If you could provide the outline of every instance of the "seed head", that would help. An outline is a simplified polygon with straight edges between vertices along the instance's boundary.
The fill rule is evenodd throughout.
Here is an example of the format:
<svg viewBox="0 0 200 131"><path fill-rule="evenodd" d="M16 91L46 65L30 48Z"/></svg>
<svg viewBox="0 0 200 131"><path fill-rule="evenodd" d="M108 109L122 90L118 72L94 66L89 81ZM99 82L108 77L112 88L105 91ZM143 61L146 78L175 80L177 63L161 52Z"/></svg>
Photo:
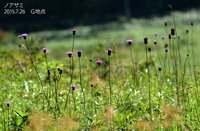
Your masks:
<svg viewBox="0 0 200 131"><path fill-rule="evenodd" d="M148 47L148 51L151 52L151 47Z"/></svg>
<svg viewBox="0 0 200 131"><path fill-rule="evenodd" d="M192 22L189 24L192 26L195 24Z"/></svg>
<svg viewBox="0 0 200 131"><path fill-rule="evenodd" d="M165 48L169 47L168 46L167 42L166 44L165 42Z"/></svg>
<svg viewBox="0 0 200 131"><path fill-rule="evenodd" d="M164 22L165 27L169 26L168 25L168 22Z"/></svg>

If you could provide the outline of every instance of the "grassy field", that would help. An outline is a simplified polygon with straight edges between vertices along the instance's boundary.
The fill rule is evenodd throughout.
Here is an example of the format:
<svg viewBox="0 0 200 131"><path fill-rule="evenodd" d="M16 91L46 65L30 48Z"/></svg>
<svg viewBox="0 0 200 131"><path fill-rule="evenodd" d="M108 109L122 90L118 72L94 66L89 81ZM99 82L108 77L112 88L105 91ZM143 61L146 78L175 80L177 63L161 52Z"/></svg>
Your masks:
<svg viewBox="0 0 200 131"><path fill-rule="evenodd" d="M101 25L81 26L74 27L77 31L75 36L72 35L72 29L53 31L30 32L26 40L17 38L18 34L2 31L0 31L1 41L0 48L0 80L1 84L0 89L1 93L0 97L1 101L0 106L0 129L5 130L94 130L200 130L199 126L200 122L199 117L199 79L200 75L199 62L199 54L200 17L199 11L194 10L186 12L174 12L175 24L172 16L156 17L145 19L133 19L128 22L123 19L113 22ZM176 26L175 34L170 40L167 35L171 33L171 28ZM69 57L66 52L72 51L74 37L74 46L73 57ZM125 41L133 38L133 42L131 46ZM78 58L77 51L82 50L82 56ZM148 44L144 44L144 37L148 37ZM103 60L101 65L96 64L96 60ZM111 56L108 56L108 48L112 49ZM47 53L43 53L42 48L47 48ZM76 85L75 91L70 85ZM163 26L166 21L168 26ZM155 39L158 44L153 44ZM153 33L158 33L157 37ZM165 39L160 38L165 35ZM61 71L56 67L61 67Z"/></svg>

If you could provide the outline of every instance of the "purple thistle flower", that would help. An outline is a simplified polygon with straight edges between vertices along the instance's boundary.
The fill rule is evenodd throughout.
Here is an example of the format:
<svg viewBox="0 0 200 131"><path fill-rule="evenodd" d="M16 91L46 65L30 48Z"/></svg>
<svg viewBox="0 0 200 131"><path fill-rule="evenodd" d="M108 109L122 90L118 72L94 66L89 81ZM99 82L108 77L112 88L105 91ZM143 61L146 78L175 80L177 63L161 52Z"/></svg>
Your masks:
<svg viewBox="0 0 200 131"><path fill-rule="evenodd" d="M28 35L29 34L24 33L18 36L19 38L23 37L25 40Z"/></svg>
<svg viewBox="0 0 200 131"><path fill-rule="evenodd" d="M74 36L75 35L76 35L77 30L75 29L72 30Z"/></svg>
<svg viewBox="0 0 200 131"><path fill-rule="evenodd" d="M79 58L80 56L81 58L82 53L81 49L80 51L79 49L77 53Z"/></svg>
<svg viewBox="0 0 200 131"><path fill-rule="evenodd" d="M177 36L179 40L181 37L180 35Z"/></svg>
<svg viewBox="0 0 200 131"><path fill-rule="evenodd" d="M154 33L154 36L157 36L158 34L159 33Z"/></svg>
<svg viewBox="0 0 200 131"><path fill-rule="evenodd" d="M90 62L92 62L92 58L90 58Z"/></svg>
<svg viewBox="0 0 200 131"><path fill-rule="evenodd" d="M45 54L47 50L47 49L48 48L44 48L42 49Z"/></svg>
<svg viewBox="0 0 200 131"><path fill-rule="evenodd" d="M60 71L61 67L56 67L57 70Z"/></svg>
<svg viewBox="0 0 200 131"><path fill-rule="evenodd" d="M161 36L161 39L165 39L165 36Z"/></svg>
<svg viewBox="0 0 200 131"><path fill-rule="evenodd" d="M171 34L170 35L169 33L168 38L171 39Z"/></svg>
<svg viewBox="0 0 200 131"><path fill-rule="evenodd" d="M97 59L96 64L100 66L103 62L101 61L103 60L98 60Z"/></svg>
<svg viewBox="0 0 200 131"><path fill-rule="evenodd" d="M68 52L66 53L70 58L73 54L73 52Z"/></svg>
<svg viewBox="0 0 200 131"><path fill-rule="evenodd" d="M18 34L18 38L21 38L23 36L19 35Z"/></svg>
<svg viewBox="0 0 200 131"><path fill-rule="evenodd" d="M110 56L112 51L112 49L110 47L108 50L108 56Z"/></svg>
<svg viewBox="0 0 200 131"><path fill-rule="evenodd" d="M157 44L157 42L158 41L154 40L154 44Z"/></svg>
<svg viewBox="0 0 200 131"><path fill-rule="evenodd" d="M76 86L77 85L71 85L70 87L73 89L71 90L75 90Z"/></svg>
<svg viewBox="0 0 200 131"><path fill-rule="evenodd" d="M11 103L9 102L11 101L7 101L5 104L9 107Z"/></svg>
<svg viewBox="0 0 200 131"><path fill-rule="evenodd" d="M94 87L94 84L92 82L91 87Z"/></svg>
<svg viewBox="0 0 200 131"><path fill-rule="evenodd" d="M125 41L129 44L127 45L131 45L133 41L132 39L129 39Z"/></svg>
<svg viewBox="0 0 200 131"><path fill-rule="evenodd" d="M169 48L165 48L165 52L168 52L169 50Z"/></svg>

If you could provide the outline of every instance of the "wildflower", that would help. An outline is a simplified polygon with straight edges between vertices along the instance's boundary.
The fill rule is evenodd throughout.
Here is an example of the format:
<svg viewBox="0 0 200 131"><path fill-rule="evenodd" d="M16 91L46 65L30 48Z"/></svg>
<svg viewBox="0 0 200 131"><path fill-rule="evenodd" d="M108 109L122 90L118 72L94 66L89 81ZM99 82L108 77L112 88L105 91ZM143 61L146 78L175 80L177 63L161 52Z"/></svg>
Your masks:
<svg viewBox="0 0 200 131"><path fill-rule="evenodd" d="M90 58L90 62L92 62L92 58Z"/></svg>
<svg viewBox="0 0 200 131"><path fill-rule="evenodd" d="M110 56L112 51L112 49L110 47L108 50L108 56Z"/></svg>
<svg viewBox="0 0 200 131"><path fill-rule="evenodd" d="M44 48L42 49L45 54L47 50L47 49L48 48Z"/></svg>
<svg viewBox="0 0 200 131"><path fill-rule="evenodd" d="M94 84L92 82L91 87L94 87Z"/></svg>
<svg viewBox="0 0 200 131"><path fill-rule="evenodd" d="M100 66L103 62L101 61L103 60L98 60L97 59L96 64Z"/></svg>
<svg viewBox="0 0 200 131"><path fill-rule="evenodd" d="M171 28L171 35L175 35L175 28Z"/></svg>
<svg viewBox="0 0 200 131"><path fill-rule="evenodd" d="M56 67L57 70L60 71L61 67Z"/></svg>
<svg viewBox="0 0 200 131"><path fill-rule="evenodd" d="M158 41L154 40L154 44L157 44L157 42Z"/></svg>
<svg viewBox="0 0 200 131"><path fill-rule="evenodd" d="M81 58L82 52L80 49L77 53L79 58L80 56Z"/></svg>
<svg viewBox="0 0 200 131"><path fill-rule="evenodd" d="M66 53L70 58L73 54L73 52L68 52Z"/></svg>
<svg viewBox="0 0 200 131"><path fill-rule="evenodd" d="M165 52L167 53L169 49L170 48L165 48Z"/></svg>
<svg viewBox="0 0 200 131"><path fill-rule="evenodd" d="M127 45L131 45L133 41L132 39L129 39L125 41L129 44Z"/></svg>
<svg viewBox="0 0 200 131"><path fill-rule="evenodd" d="M194 24L193 22L190 23L192 27Z"/></svg>
<svg viewBox="0 0 200 131"><path fill-rule="evenodd" d="M146 36L144 39L144 44L148 44L148 38Z"/></svg>
<svg viewBox="0 0 200 131"><path fill-rule="evenodd" d="M59 72L60 76L62 74L62 70L60 68Z"/></svg>
<svg viewBox="0 0 200 131"><path fill-rule="evenodd" d="M161 36L161 39L165 39L165 36Z"/></svg>
<svg viewBox="0 0 200 131"><path fill-rule="evenodd" d="M76 86L77 85L71 85L70 87L73 89L71 90L75 90Z"/></svg>
<svg viewBox="0 0 200 131"><path fill-rule="evenodd" d="M151 52L151 48L149 46L148 51Z"/></svg>
<svg viewBox="0 0 200 131"><path fill-rule="evenodd" d="M75 35L76 35L77 30L75 29L72 30L74 36Z"/></svg>
<svg viewBox="0 0 200 131"><path fill-rule="evenodd" d="M170 35L169 33L168 38L171 39L171 34Z"/></svg>
<svg viewBox="0 0 200 131"><path fill-rule="evenodd" d="M186 29L186 33L189 33L189 29Z"/></svg>
<svg viewBox="0 0 200 131"><path fill-rule="evenodd" d="M178 39L180 39L180 35L178 35Z"/></svg>
<svg viewBox="0 0 200 131"><path fill-rule="evenodd" d="M9 102L11 101L7 101L5 104L9 107L11 103Z"/></svg>
<svg viewBox="0 0 200 131"><path fill-rule="evenodd" d="M163 70L161 69L163 68L159 67L159 71Z"/></svg>
<svg viewBox="0 0 200 131"><path fill-rule="evenodd" d="M23 37L25 40L28 35L29 34L24 33L18 36L19 38Z"/></svg>
<svg viewBox="0 0 200 131"><path fill-rule="evenodd" d="M157 36L158 34L159 33L154 33L154 36Z"/></svg>

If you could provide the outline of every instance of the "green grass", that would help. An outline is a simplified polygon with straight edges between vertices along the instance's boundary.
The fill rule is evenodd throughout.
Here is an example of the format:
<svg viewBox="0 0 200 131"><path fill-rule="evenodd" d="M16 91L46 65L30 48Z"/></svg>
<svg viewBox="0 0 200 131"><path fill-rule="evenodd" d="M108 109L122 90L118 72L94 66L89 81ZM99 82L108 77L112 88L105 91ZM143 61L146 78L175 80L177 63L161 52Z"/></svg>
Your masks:
<svg viewBox="0 0 200 131"><path fill-rule="evenodd" d="M165 59L164 43L170 43L167 37L173 24L170 16L158 17L147 19L133 19L129 22L122 22L118 21L109 23L103 25L77 26L77 34L75 40L74 63L74 82L70 84L70 66L69 59L65 52L71 51L72 43L72 29L53 31L31 32L27 40L30 45L34 63L39 71L39 75L44 85L43 90L29 57L23 47L18 48L17 43L24 44L24 39L19 40L14 33L8 33L11 40L5 38L1 45L0 56L0 92L0 117L0 129L5 130L8 128L8 119L10 130L86 130L200 130L199 126L200 122L199 117L199 80L200 76L199 63L200 48L199 43L199 23L200 17L198 11L191 11L187 12L175 12L175 18L177 26L176 31L182 36L178 42L180 50L182 64L177 58L177 66L173 67L173 62L174 56L178 57L178 55L169 56L173 49L169 46L168 59L165 64L166 68L162 66ZM81 58L82 72L82 82L86 98L86 115L83 111L83 98L79 80L79 72L78 57L76 53L80 49L84 52ZM109 87L108 62L107 49L112 47L111 65L112 107L109 106L109 99L110 93ZM152 47L151 58L148 56L149 66L149 78L147 74L145 47L143 42L144 36L149 38L148 47ZM125 41L132 38L134 41L132 46L133 58L137 66L136 74L133 77L132 66L130 55L130 48ZM50 79L50 85L47 79L47 75L45 59L42 50L43 47L47 47L48 51L47 55L49 68L51 72ZM158 48L161 53L161 57L162 64L160 65L156 49L153 43L154 38L158 41ZM195 56L190 51L188 59L186 59L187 51L186 44L192 44L194 48ZM152 112L152 121L149 110L149 84L150 84ZM58 81L59 73L56 69L59 65L63 71L62 78ZM103 60L103 64L99 67L94 62L99 59ZM78 85L72 94L72 90L69 91L71 84ZM8 107L4 103L9 100L11 102L8 118ZM47 91L49 92L48 99L52 108L50 108L46 99ZM190 24L191 20L194 22L193 32ZM187 40L186 28L189 28L188 41ZM164 41L159 37L163 35L167 36ZM56 89L58 92L58 102L56 102ZM66 98L68 98L67 108L65 108ZM168 27L163 26L166 21L168 22ZM156 31L159 35L157 37L153 36ZM96 84L93 88L89 86L92 83ZM89 62L89 57L93 58L93 62ZM158 72L158 67L162 67L162 71ZM190 73L189 63L190 63L192 72ZM178 76L176 76L176 70L178 70ZM192 62L195 57L196 63ZM184 67L185 60L188 60ZM177 42L177 38L173 41ZM136 77L136 80L132 79Z"/></svg>

